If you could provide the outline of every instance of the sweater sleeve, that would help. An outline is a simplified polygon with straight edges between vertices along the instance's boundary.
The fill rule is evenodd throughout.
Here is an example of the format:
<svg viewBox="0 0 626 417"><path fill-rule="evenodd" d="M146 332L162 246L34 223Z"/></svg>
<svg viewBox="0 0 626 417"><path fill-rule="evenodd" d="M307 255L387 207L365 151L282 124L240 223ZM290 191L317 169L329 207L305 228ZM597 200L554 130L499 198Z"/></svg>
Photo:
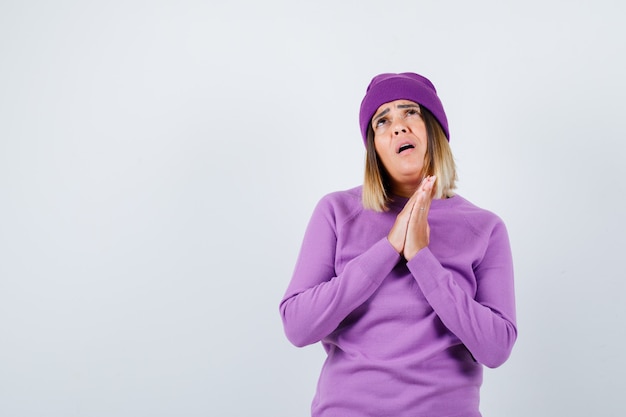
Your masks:
<svg viewBox="0 0 626 417"><path fill-rule="evenodd" d="M509 241L505 226L502 222L497 222L489 237L484 255L478 264L474 266L477 287L475 297L469 294L457 284L451 272L443 267L428 247L423 249L407 264L431 306L447 328L459 338L472 354L476 361L494 369L504 363L509 356L517 337L512 260Z"/></svg>
<svg viewBox="0 0 626 417"><path fill-rule="evenodd" d="M284 297L280 304L280 311L287 338L295 345L300 347L318 342L333 332L348 315L368 299L373 294L400 259L400 255L396 252L385 237L376 242L367 250L347 263L339 275L335 271L335 257L342 255L337 253L337 215L331 202L324 198L317 206L308 225L291 281Z"/></svg>

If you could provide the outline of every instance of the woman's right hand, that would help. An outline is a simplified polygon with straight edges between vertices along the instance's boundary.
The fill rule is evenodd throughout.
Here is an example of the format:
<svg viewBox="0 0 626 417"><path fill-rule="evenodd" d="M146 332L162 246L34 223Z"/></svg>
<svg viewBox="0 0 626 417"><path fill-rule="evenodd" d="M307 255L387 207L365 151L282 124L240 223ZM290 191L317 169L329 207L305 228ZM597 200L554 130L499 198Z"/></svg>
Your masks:
<svg viewBox="0 0 626 417"><path fill-rule="evenodd" d="M427 176L422 182L415 192L407 202L402 210L398 215L394 224L388 235L388 239L390 243L398 253L402 255L408 260L412 258L419 250L428 245L429 237L429 228L427 220L435 180L436 176Z"/></svg>
<svg viewBox="0 0 626 417"><path fill-rule="evenodd" d="M409 221L415 204L416 194L414 194L407 202L401 212L397 216L394 224L388 235L388 239L390 243L399 254L403 255L404 248Z"/></svg>

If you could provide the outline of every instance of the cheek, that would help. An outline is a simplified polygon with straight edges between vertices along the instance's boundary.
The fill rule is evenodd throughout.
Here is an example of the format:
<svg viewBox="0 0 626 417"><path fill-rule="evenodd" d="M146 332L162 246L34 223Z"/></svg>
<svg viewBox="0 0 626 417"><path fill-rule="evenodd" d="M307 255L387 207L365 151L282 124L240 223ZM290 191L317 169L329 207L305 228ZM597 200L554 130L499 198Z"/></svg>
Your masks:
<svg viewBox="0 0 626 417"><path fill-rule="evenodd" d="M380 140L375 137L373 141L374 147L374 149L379 159L381 156L382 146L380 142L381 142Z"/></svg>
<svg viewBox="0 0 626 417"><path fill-rule="evenodd" d="M387 166L388 154L388 150L382 145L380 140L375 140L374 143L374 149L375 149L378 160L383 163L383 165Z"/></svg>
<svg viewBox="0 0 626 417"><path fill-rule="evenodd" d="M426 127L423 121L419 120L421 121L415 121L415 122L411 127L413 133L419 138L423 140L425 140L427 135L426 131Z"/></svg>

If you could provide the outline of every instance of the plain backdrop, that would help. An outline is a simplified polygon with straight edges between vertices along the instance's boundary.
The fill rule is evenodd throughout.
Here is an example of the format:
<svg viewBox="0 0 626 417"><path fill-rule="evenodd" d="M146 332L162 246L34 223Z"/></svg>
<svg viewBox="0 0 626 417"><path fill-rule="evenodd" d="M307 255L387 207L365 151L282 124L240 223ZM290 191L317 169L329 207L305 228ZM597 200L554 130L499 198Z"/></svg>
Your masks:
<svg viewBox="0 0 626 417"><path fill-rule="evenodd" d="M0 415L8 417L245 416L287 417L307 415L324 355L320 344L298 349L285 339L277 307L289 281L307 222L316 202L326 193L361 184L364 154L358 126L358 107L370 78L381 72L417 71L435 83L450 120L451 142L460 174L458 194L500 215L508 225L516 268L519 338L509 362L495 370L486 370L481 409L485 417L624 416L626 313L624 269L625 227L626 34L623 5L618 1L331 1L33 1L1 0L0 5Z"/></svg>

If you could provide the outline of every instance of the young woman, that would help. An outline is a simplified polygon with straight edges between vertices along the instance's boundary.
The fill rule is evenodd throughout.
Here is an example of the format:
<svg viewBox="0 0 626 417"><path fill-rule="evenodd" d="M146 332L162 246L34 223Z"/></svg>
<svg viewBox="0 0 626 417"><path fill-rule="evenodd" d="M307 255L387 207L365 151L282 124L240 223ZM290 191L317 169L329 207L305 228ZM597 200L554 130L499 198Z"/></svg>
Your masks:
<svg viewBox="0 0 626 417"><path fill-rule="evenodd" d="M327 195L317 205L308 226L292 278L280 307L286 335L293 344L300 346L321 342L327 354L312 407L313 417L346 417L381 416L479 417L479 392L482 380L482 366L497 367L508 358L517 336L511 251L505 225L495 214L477 207L453 192L456 179L455 164L450 150L447 117L433 85L426 77L411 73L377 75L370 83L360 109L360 125L367 152L364 186Z"/></svg>

